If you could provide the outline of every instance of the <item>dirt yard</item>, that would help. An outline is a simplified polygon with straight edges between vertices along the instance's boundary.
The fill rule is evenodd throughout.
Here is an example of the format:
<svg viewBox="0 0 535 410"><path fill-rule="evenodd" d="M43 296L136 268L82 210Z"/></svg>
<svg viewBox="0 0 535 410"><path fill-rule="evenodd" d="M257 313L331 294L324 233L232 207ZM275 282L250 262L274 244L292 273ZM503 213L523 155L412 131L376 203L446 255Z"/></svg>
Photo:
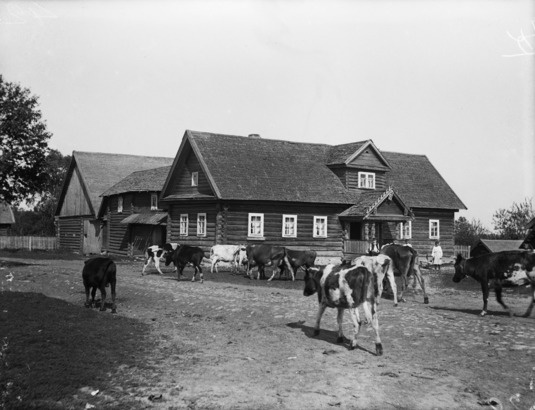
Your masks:
<svg viewBox="0 0 535 410"><path fill-rule="evenodd" d="M320 336L312 337L318 298L302 296L303 274L299 273L298 280L251 281L242 275L226 271L211 275L207 266L204 284L190 281L192 270L186 268L186 278L179 281L168 267L161 277L153 271L141 278L141 261L118 261L117 314L84 308L84 293L81 277L83 260L28 259L0 254L0 408L115 409L149 408L164 409L487 409L535 409L535 313L529 318L506 316L491 294L488 317L479 317L482 304L480 292L471 279L457 287L451 282L452 269L444 269L441 275L424 271L429 288L430 305L424 305L421 291L410 289L406 302L395 308L391 299L382 298L379 307L379 320L384 356L376 357L373 330L367 327L361 332L358 349L350 351L347 344L336 344L336 312L329 309L323 317ZM516 313L524 313L529 303L528 289L506 291L504 298ZM345 333L350 337L352 329L346 314Z"/></svg>

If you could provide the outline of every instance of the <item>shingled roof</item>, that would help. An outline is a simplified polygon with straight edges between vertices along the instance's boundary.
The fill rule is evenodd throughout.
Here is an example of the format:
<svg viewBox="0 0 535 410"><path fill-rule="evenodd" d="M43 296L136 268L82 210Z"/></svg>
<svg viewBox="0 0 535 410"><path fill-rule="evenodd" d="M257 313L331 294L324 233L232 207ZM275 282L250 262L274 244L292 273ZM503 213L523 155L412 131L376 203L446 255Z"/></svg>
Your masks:
<svg viewBox="0 0 535 410"><path fill-rule="evenodd" d="M330 170L327 164L343 164L358 150L372 140L336 146L237 136L193 131L187 130L174 166L175 167L185 144L189 143L208 178L216 196L221 199L280 201L319 203L358 204L360 200L366 203L374 196L364 192L348 191L337 176ZM392 185L405 204L410 207L438 208L443 209L467 209L427 158L422 155L391 153L379 152L392 168L387 174L387 186ZM172 198L173 192L165 192L168 187L164 186L164 199Z"/></svg>
<svg viewBox="0 0 535 410"><path fill-rule="evenodd" d="M102 197L130 192L155 192L161 190L169 173L171 166L162 167L141 171L134 172L117 183L101 194Z"/></svg>
<svg viewBox="0 0 535 410"><path fill-rule="evenodd" d="M159 157L152 157L131 155L73 151L72 158L63 189L56 211L56 215L58 215L62 205L66 191L67 185L76 167L78 168L82 179L82 183L87 192L94 213L98 212L102 199L100 195L127 176L136 171L158 168L165 166L169 166L173 163L173 158Z"/></svg>

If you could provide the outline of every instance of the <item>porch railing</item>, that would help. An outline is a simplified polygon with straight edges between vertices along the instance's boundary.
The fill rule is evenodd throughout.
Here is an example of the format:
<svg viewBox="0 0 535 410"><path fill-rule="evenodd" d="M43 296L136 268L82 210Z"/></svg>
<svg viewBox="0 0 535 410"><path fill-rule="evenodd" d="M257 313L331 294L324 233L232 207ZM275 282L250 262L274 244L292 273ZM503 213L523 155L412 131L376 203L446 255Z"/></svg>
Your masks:
<svg viewBox="0 0 535 410"><path fill-rule="evenodd" d="M344 253L355 254L366 254L368 250L369 244L369 242L364 240L344 240Z"/></svg>

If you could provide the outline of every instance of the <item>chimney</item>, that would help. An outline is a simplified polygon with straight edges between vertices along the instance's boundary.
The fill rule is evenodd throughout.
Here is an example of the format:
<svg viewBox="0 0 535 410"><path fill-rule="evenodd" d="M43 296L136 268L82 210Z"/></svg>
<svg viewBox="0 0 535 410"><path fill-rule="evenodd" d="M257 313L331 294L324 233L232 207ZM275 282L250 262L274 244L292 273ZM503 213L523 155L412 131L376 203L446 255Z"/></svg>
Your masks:
<svg viewBox="0 0 535 410"><path fill-rule="evenodd" d="M259 139L261 138L260 134L249 134L248 137L254 139Z"/></svg>

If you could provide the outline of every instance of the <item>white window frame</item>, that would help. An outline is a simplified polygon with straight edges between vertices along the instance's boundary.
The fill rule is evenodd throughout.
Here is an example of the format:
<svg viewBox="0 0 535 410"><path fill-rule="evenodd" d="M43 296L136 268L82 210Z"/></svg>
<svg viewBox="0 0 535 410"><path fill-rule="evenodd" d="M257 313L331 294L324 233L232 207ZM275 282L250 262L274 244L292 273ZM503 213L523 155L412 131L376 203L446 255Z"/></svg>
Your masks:
<svg viewBox="0 0 535 410"><path fill-rule="evenodd" d="M358 172L358 188L369 189L375 189L376 183L375 173L371 172Z"/></svg>
<svg viewBox="0 0 535 410"><path fill-rule="evenodd" d="M179 223L180 229L180 236L188 236L188 231L189 219L188 214L181 214L180 217L180 225Z"/></svg>
<svg viewBox="0 0 535 410"><path fill-rule="evenodd" d="M412 221L406 221L404 222L400 222L398 225L398 233L399 239L412 239Z"/></svg>
<svg viewBox="0 0 535 410"><path fill-rule="evenodd" d="M197 216L197 235L200 236L206 236L207 232L207 218L206 213L198 213Z"/></svg>
<svg viewBox="0 0 535 410"><path fill-rule="evenodd" d="M248 238L264 238L264 213L248 213Z"/></svg>
<svg viewBox="0 0 535 410"><path fill-rule="evenodd" d="M432 219L430 219L429 222L429 239L439 239L440 237L440 220ZM432 233L436 225L436 234Z"/></svg>
<svg viewBox="0 0 535 410"><path fill-rule="evenodd" d="M297 215L290 215L284 214L282 217L282 237L297 237Z"/></svg>
<svg viewBox="0 0 535 410"><path fill-rule="evenodd" d="M195 187L198 186L198 172L192 172L191 177L191 185Z"/></svg>
<svg viewBox="0 0 535 410"><path fill-rule="evenodd" d="M124 201L123 196L119 195L121 196L118 196L117 212L120 213L124 212L123 211Z"/></svg>
<svg viewBox="0 0 535 410"><path fill-rule="evenodd" d="M316 238L326 238L328 234L327 235L328 217L326 216L314 216L313 223L313 237ZM323 229L321 229L321 227L320 223L323 223Z"/></svg>
<svg viewBox="0 0 535 410"><path fill-rule="evenodd" d="M158 208L158 194L156 193L151 193L151 210L157 210Z"/></svg>

